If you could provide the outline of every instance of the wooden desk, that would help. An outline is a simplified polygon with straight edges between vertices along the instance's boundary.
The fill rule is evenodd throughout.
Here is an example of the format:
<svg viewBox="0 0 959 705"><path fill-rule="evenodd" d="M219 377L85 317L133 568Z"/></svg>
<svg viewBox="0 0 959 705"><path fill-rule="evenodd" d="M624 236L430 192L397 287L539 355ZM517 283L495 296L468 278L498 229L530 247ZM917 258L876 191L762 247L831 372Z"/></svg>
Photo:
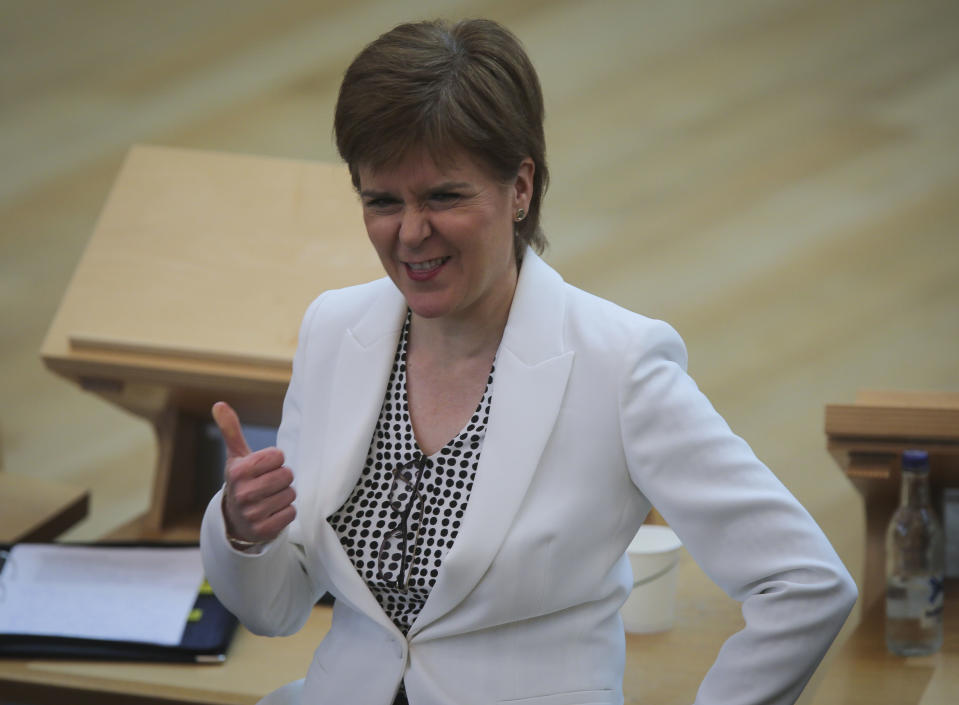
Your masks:
<svg viewBox="0 0 959 705"><path fill-rule="evenodd" d="M316 647L330 626L331 609L318 606L304 629L292 637L273 639L257 637L240 628L224 665L184 665L132 664L70 661L0 660L0 697L33 705L184 705L250 705L281 684L304 677ZM676 627L666 633L627 636L627 670L624 685L628 705L670 705L693 701L699 685L724 639L743 626L739 606L712 584L684 551L681 558Z"/></svg>
<svg viewBox="0 0 959 705"><path fill-rule="evenodd" d="M305 628L292 637L271 639L255 636L240 628L225 664L216 666L133 664L68 661L0 660L0 696L35 705L174 705L249 705L280 684L305 676L314 649L329 628L331 612L327 607L317 607ZM698 686L724 640L743 626L739 606L715 587L684 552L681 560L676 627L661 634L627 635L627 666L624 684L627 705L670 705L693 702ZM947 607L946 634L942 651L930 657L900 658L885 651L882 604L876 604L826 665L821 667L817 685L801 701L817 705L953 705L959 689L959 619L953 619L952 599ZM959 583L948 583L947 594L954 599L959 592Z"/></svg>
<svg viewBox="0 0 959 705"><path fill-rule="evenodd" d="M892 655L886 650L884 636L884 604L880 600L868 611L860 624L836 655L820 685L813 700L813 705L875 705L888 703L892 705L953 705L959 701L959 621L955 613L959 606L959 583L947 582L947 593L952 599L947 601L945 613L945 631L943 647L937 654L924 657L900 657Z"/></svg>
<svg viewBox="0 0 959 705"><path fill-rule="evenodd" d="M0 659L0 698L31 705L115 705L249 705L282 683L302 678L306 673L314 650L330 627L331 608L317 606L306 626L294 636L282 638L257 637L240 626L231 646L227 661L221 665L158 664L11 659Z"/></svg>

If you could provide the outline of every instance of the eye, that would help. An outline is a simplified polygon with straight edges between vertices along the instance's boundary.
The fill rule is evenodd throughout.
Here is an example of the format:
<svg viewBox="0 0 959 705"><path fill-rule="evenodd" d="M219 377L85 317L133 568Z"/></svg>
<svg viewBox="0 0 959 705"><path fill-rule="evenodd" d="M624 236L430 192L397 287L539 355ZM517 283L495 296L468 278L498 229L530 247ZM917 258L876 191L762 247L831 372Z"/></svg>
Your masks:
<svg viewBox="0 0 959 705"><path fill-rule="evenodd" d="M364 200L364 207L371 210L379 212L390 211L399 205L399 201L397 199L387 196L377 196L375 197L371 197Z"/></svg>

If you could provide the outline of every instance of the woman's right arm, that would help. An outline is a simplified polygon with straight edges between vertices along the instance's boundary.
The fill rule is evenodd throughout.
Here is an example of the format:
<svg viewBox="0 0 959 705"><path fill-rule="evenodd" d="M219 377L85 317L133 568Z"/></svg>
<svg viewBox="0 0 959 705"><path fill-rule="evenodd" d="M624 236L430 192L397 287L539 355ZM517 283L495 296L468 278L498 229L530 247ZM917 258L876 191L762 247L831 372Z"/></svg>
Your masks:
<svg viewBox="0 0 959 705"><path fill-rule="evenodd" d="M305 568L303 544L298 540L299 532L295 526L287 526L276 539L250 552L239 551L229 544L221 505L224 489L213 497L207 508L201 528L201 550L206 576L219 600L253 633L268 636L283 636L295 633L305 624L315 603L326 590L311 579Z"/></svg>
<svg viewBox="0 0 959 705"><path fill-rule="evenodd" d="M309 324L318 302L314 302L304 318L290 382L283 408L283 417L278 436L279 448L270 448L251 453L243 437L238 418L228 405L220 403L214 406L213 415L223 435L227 452L224 486L209 503L203 519L200 544L206 574L218 598L252 632L263 635L287 635L296 632L306 621L314 604L327 590L320 580L307 571L302 529L296 517L293 469L296 465L296 453L300 422L301 371L308 344ZM230 543L230 538L258 544L251 549L240 550Z"/></svg>

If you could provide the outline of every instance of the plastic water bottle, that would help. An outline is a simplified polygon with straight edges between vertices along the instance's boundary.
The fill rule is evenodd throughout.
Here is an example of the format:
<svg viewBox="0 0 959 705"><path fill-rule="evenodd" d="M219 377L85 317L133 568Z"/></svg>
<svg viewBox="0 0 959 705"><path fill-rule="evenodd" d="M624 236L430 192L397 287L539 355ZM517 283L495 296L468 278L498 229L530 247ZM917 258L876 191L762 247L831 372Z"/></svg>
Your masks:
<svg viewBox="0 0 959 705"><path fill-rule="evenodd" d="M943 637L944 538L940 523L932 507L930 498L928 453L918 450L903 452L900 506L893 515L888 528L886 544L886 644L891 653L903 656L928 655L941 648Z"/></svg>

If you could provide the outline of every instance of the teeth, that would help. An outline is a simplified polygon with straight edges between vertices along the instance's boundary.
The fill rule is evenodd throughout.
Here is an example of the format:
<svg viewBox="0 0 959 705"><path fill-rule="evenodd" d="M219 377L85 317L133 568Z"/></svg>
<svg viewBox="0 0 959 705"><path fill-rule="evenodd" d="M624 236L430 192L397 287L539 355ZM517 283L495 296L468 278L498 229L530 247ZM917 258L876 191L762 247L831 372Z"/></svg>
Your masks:
<svg viewBox="0 0 959 705"><path fill-rule="evenodd" d="M430 260L416 263L411 262L407 264L414 272L427 271L435 268L439 266L444 262L446 258L438 258Z"/></svg>

